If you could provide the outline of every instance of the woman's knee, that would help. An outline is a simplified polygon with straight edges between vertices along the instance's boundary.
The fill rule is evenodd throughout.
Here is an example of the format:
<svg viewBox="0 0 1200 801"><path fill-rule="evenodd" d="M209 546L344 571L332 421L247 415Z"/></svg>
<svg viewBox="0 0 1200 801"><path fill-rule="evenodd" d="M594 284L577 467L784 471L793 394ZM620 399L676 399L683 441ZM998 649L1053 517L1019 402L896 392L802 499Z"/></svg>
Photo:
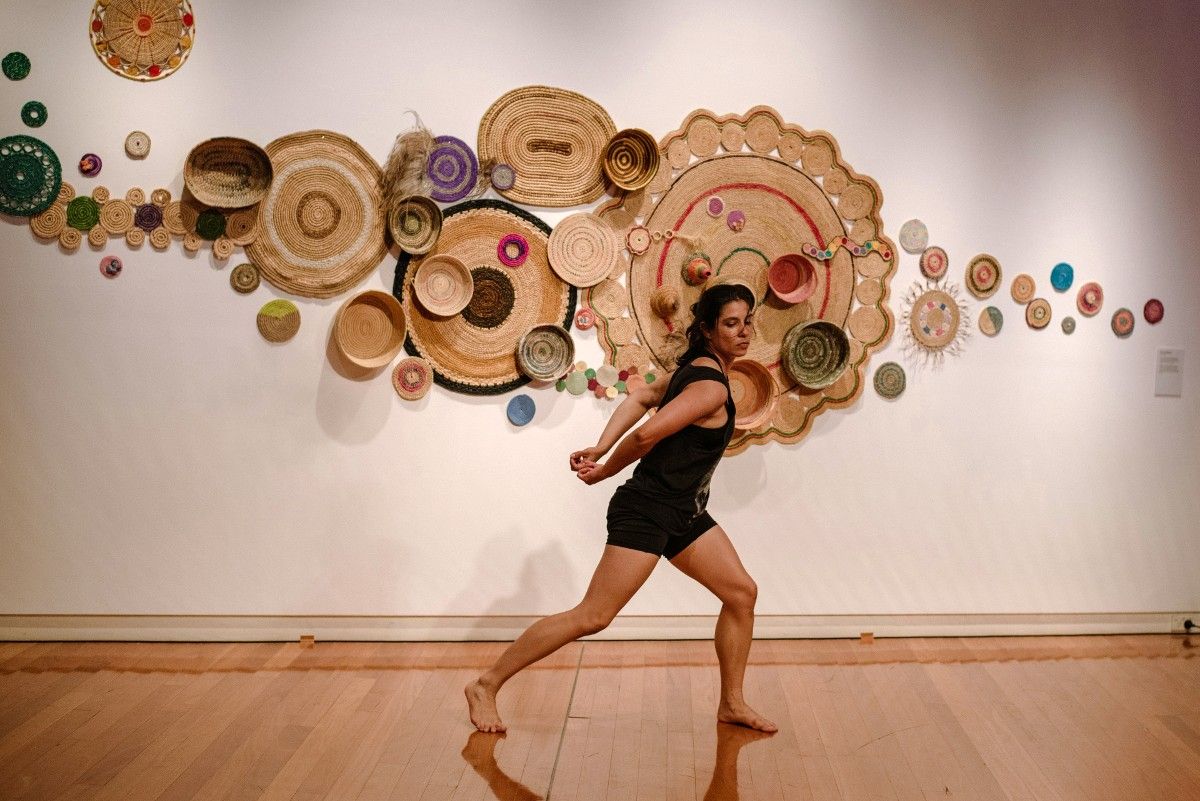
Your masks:
<svg viewBox="0 0 1200 801"><path fill-rule="evenodd" d="M758 589L752 578L746 577L727 588L723 591L720 597L723 604L739 611L753 611L756 604Z"/></svg>
<svg viewBox="0 0 1200 801"><path fill-rule="evenodd" d="M597 606L581 605L575 609L578 619L579 627L582 633L580 636L585 636L597 633L608 627L615 616L616 611Z"/></svg>

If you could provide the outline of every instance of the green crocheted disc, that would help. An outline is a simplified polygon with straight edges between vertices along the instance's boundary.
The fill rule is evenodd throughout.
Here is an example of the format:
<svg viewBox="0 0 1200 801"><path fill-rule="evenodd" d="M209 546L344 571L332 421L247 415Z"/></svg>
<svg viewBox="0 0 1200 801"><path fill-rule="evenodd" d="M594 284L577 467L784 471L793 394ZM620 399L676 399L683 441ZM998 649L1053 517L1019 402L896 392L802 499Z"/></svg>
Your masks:
<svg viewBox="0 0 1200 801"><path fill-rule="evenodd" d="M35 138L22 135L14 135L0 139L0 213L16 216L34 216L49 208L57 198L62 183L60 162L54 151L45 143Z"/></svg>
<svg viewBox="0 0 1200 801"><path fill-rule="evenodd" d="M86 232L99 223L100 215L100 208L98 203L88 196L78 196L71 200L67 208L67 224L71 227Z"/></svg>
<svg viewBox="0 0 1200 801"><path fill-rule="evenodd" d="M29 127L40 127L47 121L47 110L45 105L38 101L29 101L22 106L21 115L22 121Z"/></svg>
<svg viewBox="0 0 1200 801"><path fill-rule="evenodd" d="M6 77L12 80L21 80L28 76L31 68L31 63L29 59L25 54L18 51L14 51L6 55L1 62L3 73Z"/></svg>
<svg viewBox="0 0 1200 801"><path fill-rule="evenodd" d="M209 241L215 240L224 234L226 226L226 219L220 212L213 210L206 210L199 215L196 222L196 233L202 238Z"/></svg>

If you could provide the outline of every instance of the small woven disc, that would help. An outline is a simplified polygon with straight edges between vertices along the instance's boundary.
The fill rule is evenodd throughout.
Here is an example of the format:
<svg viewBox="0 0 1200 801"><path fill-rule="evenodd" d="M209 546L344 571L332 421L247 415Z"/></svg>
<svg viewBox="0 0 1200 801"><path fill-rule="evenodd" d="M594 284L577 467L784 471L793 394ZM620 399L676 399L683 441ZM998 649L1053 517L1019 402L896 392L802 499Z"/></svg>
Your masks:
<svg viewBox="0 0 1200 801"><path fill-rule="evenodd" d="M267 303L259 310L256 321L258 329L263 338L270 342L279 343L288 341L296 334L300 326L300 311L292 301L277 299Z"/></svg>
<svg viewBox="0 0 1200 801"><path fill-rule="evenodd" d="M894 399L900 396L906 388L906 375L901 365L895 362L886 362L876 370L873 381L876 392L882 397L889 399Z"/></svg>
<svg viewBox="0 0 1200 801"><path fill-rule="evenodd" d="M125 150L128 156L132 158L144 158L150 151L151 144L150 137L145 133L141 131L133 131L127 135L125 142Z"/></svg>
<svg viewBox="0 0 1200 801"><path fill-rule="evenodd" d="M35 128L40 127L45 124L47 117L47 110L45 105L38 101L29 101L23 105L21 112L21 119L27 126Z"/></svg>
<svg viewBox="0 0 1200 801"><path fill-rule="evenodd" d="M242 294L248 294L257 289L260 283L260 276L258 270L253 264L247 263L243 263L235 267L231 273L230 278L230 283L233 289Z"/></svg>
<svg viewBox="0 0 1200 801"><path fill-rule="evenodd" d="M392 384L398 396L406 400L418 400L427 394L433 383L433 369L427 360L417 357L406 357L398 362L392 373Z"/></svg>
<svg viewBox="0 0 1200 801"><path fill-rule="evenodd" d="M1038 329L1045 328L1051 320L1052 316L1052 312L1049 302L1041 298L1035 298L1029 302L1026 308L1026 319L1027 323L1031 328Z"/></svg>
<svg viewBox="0 0 1200 801"><path fill-rule="evenodd" d="M901 247L907 252L914 255L922 253L928 245L928 231L926 226L920 219L912 219L907 221L902 225L899 236Z"/></svg>

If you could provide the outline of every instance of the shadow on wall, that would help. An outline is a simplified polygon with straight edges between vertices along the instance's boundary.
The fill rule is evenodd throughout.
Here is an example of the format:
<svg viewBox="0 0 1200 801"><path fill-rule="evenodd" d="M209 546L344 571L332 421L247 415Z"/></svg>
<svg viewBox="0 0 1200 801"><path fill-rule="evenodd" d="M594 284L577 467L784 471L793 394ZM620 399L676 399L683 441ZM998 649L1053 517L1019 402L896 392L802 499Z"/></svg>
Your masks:
<svg viewBox="0 0 1200 801"><path fill-rule="evenodd" d="M497 575L494 566L508 561L503 557L515 548L522 549L524 540L516 528L491 538L482 549L474 571L469 578L464 576L464 586L446 606L450 609L482 606L478 602L478 595L499 584L511 584L515 578L516 589L506 595L495 596L471 628L471 634L467 639L489 639L492 625L487 619L492 616L521 615L534 614L541 610L546 593L541 588L548 586L558 587L571 582L573 568L565 553L563 543L557 539L536 550L529 552L516 576ZM582 598L582 589L577 595Z"/></svg>

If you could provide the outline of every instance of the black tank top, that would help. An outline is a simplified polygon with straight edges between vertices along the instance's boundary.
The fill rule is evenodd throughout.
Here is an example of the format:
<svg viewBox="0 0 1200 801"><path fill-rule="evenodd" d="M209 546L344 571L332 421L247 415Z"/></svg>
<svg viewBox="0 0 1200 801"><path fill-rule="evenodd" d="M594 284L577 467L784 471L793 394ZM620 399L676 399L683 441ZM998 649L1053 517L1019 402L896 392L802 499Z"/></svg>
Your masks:
<svg viewBox="0 0 1200 801"><path fill-rule="evenodd" d="M632 476L624 485L651 499L692 515L697 515L705 511L711 478L733 434L736 413L727 378L720 370L687 362L673 373L659 407L664 407L691 383L706 380L717 380L725 386L727 422L720 428L708 428L692 424L658 442L639 462Z"/></svg>

